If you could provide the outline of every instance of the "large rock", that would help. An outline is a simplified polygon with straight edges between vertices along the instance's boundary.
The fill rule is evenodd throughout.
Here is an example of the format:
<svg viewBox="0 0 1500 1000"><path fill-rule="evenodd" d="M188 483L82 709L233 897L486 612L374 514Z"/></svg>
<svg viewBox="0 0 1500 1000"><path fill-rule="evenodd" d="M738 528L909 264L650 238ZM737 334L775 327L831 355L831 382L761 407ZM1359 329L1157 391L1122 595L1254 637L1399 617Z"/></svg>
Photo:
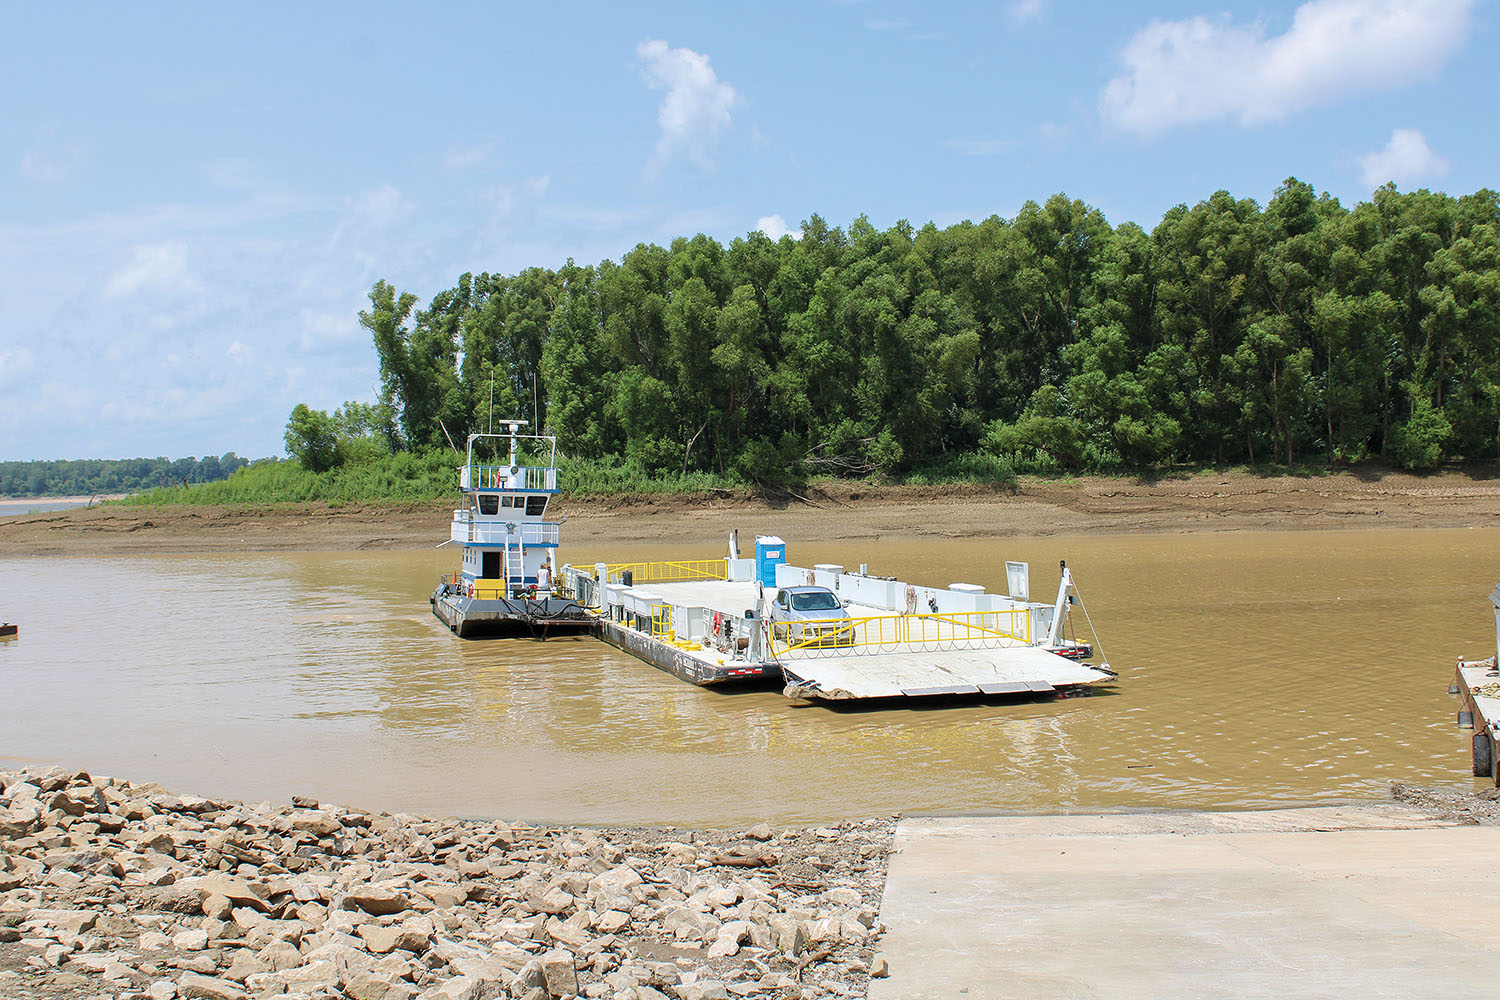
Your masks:
<svg viewBox="0 0 1500 1000"><path fill-rule="evenodd" d="M531 907L537 912L553 915L558 915L563 913L573 906L575 897L560 887L555 887L538 896L531 899Z"/></svg>
<svg viewBox="0 0 1500 1000"><path fill-rule="evenodd" d="M433 934L431 923L415 921L387 927L376 924L362 924L356 930L370 952L377 954L385 954L398 950L419 954L427 949Z"/></svg>
<svg viewBox="0 0 1500 1000"><path fill-rule="evenodd" d="M481 982L466 976L457 976L443 982L421 994L422 1000L476 1000L480 997L483 986Z"/></svg>
<svg viewBox="0 0 1500 1000"><path fill-rule="evenodd" d="M821 897L833 906L848 907L859 907L862 901L862 896L858 891L848 887L837 887L826 890Z"/></svg>
<svg viewBox="0 0 1500 1000"><path fill-rule="evenodd" d="M86 789L79 788L64 790L48 796L43 800L49 810L57 810L74 817L83 816L89 812L107 808L107 804L97 790L90 787Z"/></svg>
<svg viewBox="0 0 1500 1000"><path fill-rule="evenodd" d="M387 915L403 912L409 908L409 901L405 895L393 889L379 886L360 886L351 889L345 896L345 904L376 916Z"/></svg>
<svg viewBox="0 0 1500 1000"><path fill-rule="evenodd" d="M93 911L77 909L48 909L36 908L26 912L26 923L62 930L75 935L80 934L92 927L99 916Z"/></svg>
<svg viewBox="0 0 1500 1000"><path fill-rule="evenodd" d="M412 1000L418 993L411 985L398 979L391 979L371 973L352 975L344 984L344 993L351 1000Z"/></svg>
<svg viewBox="0 0 1500 1000"><path fill-rule="evenodd" d="M247 1000L248 994L242 987L235 983L222 979L186 971L178 978L177 985L178 993L185 1000Z"/></svg>
<svg viewBox="0 0 1500 1000"><path fill-rule="evenodd" d="M786 915L778 915L770 920L770 930L773 946L788 956L794 958L800 955L806 949L807 939L803 922L794 917Z"/></svg>
<svg viewBox="0 0 1500 1000"><path fill-rule="evenodd" d="M209 938L207 930L200 928L196 928L178 932L171 939L172 946L183 951L201 951L207 948Z"/></svg>
<svg viewBox="0 0 1500 1000"><path fill-rule="evenodd" d="M232 919L234 907L232 901L226 897L212 892L202 900L201 908L204 916L215 920L224 921Z"/></svg>
<svg viewBox="0 0 1500 1000"><path fill-rule="evenodd" d="M722 925L713 944L708 950L708 957L712 958L729 957L737 954L740 945L751 938L753 926L749 921L738 920L728 922Z"/></svg>
<svg viewBox="0 0 1500 1000"><path fill-rule="evenodd" d="M531 954L508 942L500 942L491 949L481 949L440 938L433 944L430 955L444 962L458 975L485 982L507 981L534 958Z"/></svg>
<svg viewBox="0 0 1500 1000"><path fill-rule="evenodd" d="M545 987L551 998L577 996L579 989L573 953L562 949L554 949L541 956L539 960Z"/></svg>
<svg viewBox="0 0 1500 1000"><path fill-rule="evenodd" d="M373 966L376 960L372 955L359 948L337 941L331 941L307 952L304 957L307 962L312 963L327 961L334 966L340 979L359 973L368 972Z"/></svg>
<svg viewBox="0 0 1500 1000"><path fill-rule="evenodd" d="M631 924L631 916L627 911L617 910L609 910L597 916L594 925L594 929L603 934L617 934Z"/></svg>
<svg viewBox="0 0 1500 1000"><path fill-rule="evenodd" d="M587 911L579 911L564 921L555 917L549 918L544 926L547 936L556 943L575 951L583 947L592 937L589 927L594 915Z"/></svg>
<svg viewBox="0 0 1500 1000"><path fill-rule="evenodd" d="M436 909L446 909L460 905L468 899L468 891L456 884L435 882L424 882L415 890L430 901Z"/></svg>
<svg viewBox="0 0 1500 1000"><path fill-rule="evenodd" d="M260 974L272 971L269 965L252 952L241 949L236 952L228 967L222 977L236 982L243 983L252 975Z"/></svg>
<svg viewBox="0 0 1500 1000"><path fill-rule="evenodd" d="M293 812L290 817L291 824L294 829L320 837L332 835L342 829L343 825L338 818L327 812L315 810Z"/></svg>
<svg viewBox="0 0 1500 1000"><path fill-rule="evenodd" d="M297 947L285 941L278 940L268 944L259 952L257 957L262 961L273 971L280 971L297 967L303 963L303 958Z"/></svg>
<svg viewBox="0 0 1500 1000"><path fill-rule="evenodd" d="M221 896L236 906L250 906L264 913L270 911L268 887L233 876L201 876L182 879L176 883L177 888L197 892L201 901L213 896Z"/></svg>
<svg viewBox="0 0 1500 1000"><path fill-rule="evenodd" d="M334 990L339 986L340 978L339 971L331 961L321 960L282 972L274 973L285 986L285 991L289 993L304 993L311 994L321 990ZM255 982L258 977L253 977L246 982Z"/></svg>
<svg viewBox="0 0 1500 1000"><path fill-rule="evenodd" d="M699 940L710 941L716 936L721 925L719 920L712 915L698 911L689 907L679 905L666 910L659 914L662 930L679 940Z"/></svg>

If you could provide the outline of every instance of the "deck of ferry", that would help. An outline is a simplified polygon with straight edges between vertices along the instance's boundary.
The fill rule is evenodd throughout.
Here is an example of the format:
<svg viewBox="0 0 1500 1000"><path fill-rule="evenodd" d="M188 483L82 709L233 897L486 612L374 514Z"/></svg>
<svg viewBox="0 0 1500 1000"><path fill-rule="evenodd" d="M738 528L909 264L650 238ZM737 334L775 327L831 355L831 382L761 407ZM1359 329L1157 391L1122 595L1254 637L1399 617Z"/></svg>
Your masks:
<svg viewBox="0 0 1500 1000"><path fill-rule="evenodd" d="M1113 680L1112 675L995 631L975 640L976 628L958 616L905 616L907 622L919 621L925 632L914 639L909 633L873 635L901 617L891 610L850 602L845 608L854 625L853 645L778 643L773 655L788 683L788 692L824 700L1047 694L1059 689L1077 689ZM757 605L757 583L720 580L648 583L638 588L677 608L700 608L739 617ZM707 659L719 656L715 651L687 649L687 654ZM1004 622L1008 616L1003 613L989 617Z"/></svg>

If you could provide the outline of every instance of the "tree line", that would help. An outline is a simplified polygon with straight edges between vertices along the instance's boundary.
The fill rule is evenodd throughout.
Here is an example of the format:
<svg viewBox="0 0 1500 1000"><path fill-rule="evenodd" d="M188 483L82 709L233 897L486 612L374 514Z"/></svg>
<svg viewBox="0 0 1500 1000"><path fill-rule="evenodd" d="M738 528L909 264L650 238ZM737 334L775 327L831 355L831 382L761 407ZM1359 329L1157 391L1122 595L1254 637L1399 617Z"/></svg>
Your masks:
<svg viewBox="0 0 1500 1000"><path fill-rule="evenodd" d="M173 460L165 457L110 460L0 461L0 496L91 496L103 494L132 493L153 488L210 482L224 479L249 462L230 451L222 456L189 457Z"/></svg>
<svg viewBox="0 0 1500 1000"><path fill-rule="evenodd" d="M337 464L340 447L397 450L445 446L499 418L517 415L555 434L573 457L625 459L653 472L715 471L767 483L809 474L904 475L967 456L999 456L1020 469L1151 469L1178 463L1345 463L1376 457L1411 468L1500 457L1500 195L1487 189L1461 197L1383 187L1351 209L1293 177L1264 206L1222 191L1193 206L1175 206L1149 232L1132 222L1112 227L1099 210L1061 194L1024 205L1015 218L915 228L904 220L882 231L861 216L843 230L814 215L795 238L753 233L724 245L705 235L637 246L618 261L463 276L427 304L381 280L358 318L377 348L383 392L374 405L348 404L333 416L301 406L288 427L288 448L301 457L309 440L322 440L321 462Z"/></svg>

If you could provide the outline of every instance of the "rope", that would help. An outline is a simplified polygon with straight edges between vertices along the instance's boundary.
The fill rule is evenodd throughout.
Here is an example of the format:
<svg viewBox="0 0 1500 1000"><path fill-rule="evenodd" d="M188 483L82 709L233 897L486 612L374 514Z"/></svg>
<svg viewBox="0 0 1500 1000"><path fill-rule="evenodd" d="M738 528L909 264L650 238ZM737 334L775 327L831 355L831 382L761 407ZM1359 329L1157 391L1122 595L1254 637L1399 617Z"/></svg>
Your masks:
<svg viewBox="0 0 1500 1000"><path fill-rule="evenodd" d="M1080 607L1082 607L1087 622L1095 642L1095 646L1098 650L1102 661L1107 666L1109 661L1103 650L1097 631L1093 625L1079 587L1077 587L1076 578L1072 586L1076 594L1077 592Z"/></svg>

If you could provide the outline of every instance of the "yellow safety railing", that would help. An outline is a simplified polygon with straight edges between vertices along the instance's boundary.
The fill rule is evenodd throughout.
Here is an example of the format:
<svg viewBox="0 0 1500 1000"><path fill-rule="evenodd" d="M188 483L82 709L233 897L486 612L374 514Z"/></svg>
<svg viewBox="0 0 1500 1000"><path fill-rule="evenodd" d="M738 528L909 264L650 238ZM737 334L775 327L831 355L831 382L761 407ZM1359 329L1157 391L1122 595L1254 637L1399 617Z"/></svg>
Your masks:
<svg viewBox="0 0 1500 1000"><path fill-rule="evenodd" d="M772 658L786 655L821 655L850 653L899 652L914 648L978 648L1031 642L1031 617L1027 608L1003 611L888 615L848 619L829 619L770 623Z"/></svg>
<svg viewBox="0 0 1500 1000"><path fill-rule="evenodd" d="M487 600L504 599L509 597L506 581L502 579L475 579L472 596L476 599Z"/></svg>
<svg viewBox="0 0 1500 1000"><path fill-rule="evenodd" d="M670 642L676 639L673 625L672 606L668 604L653 604L651 611L651 636Z"/></svg>
<svg viewBox="0 0 1500 1000"><path fill-rule="evenodd" d="M472 596L479 600L509 599L511 595L507 581L500 579L476 579L474 583ZM537 590L534 596L538 598L542 598L556 594L569 595L567 586L555 586L552 591ZM530 589L528 585L527 592L530 597Z"/></svg>
<svg viewBox="0 0 1500 1000"><path fill-rule="evenodd" d="M618 582L626 571L631 572L633 584L657 582L678 582L726 580L728 576L728 559L715 559L662 562L646 562L606 564L607 579Z"/></svg>

